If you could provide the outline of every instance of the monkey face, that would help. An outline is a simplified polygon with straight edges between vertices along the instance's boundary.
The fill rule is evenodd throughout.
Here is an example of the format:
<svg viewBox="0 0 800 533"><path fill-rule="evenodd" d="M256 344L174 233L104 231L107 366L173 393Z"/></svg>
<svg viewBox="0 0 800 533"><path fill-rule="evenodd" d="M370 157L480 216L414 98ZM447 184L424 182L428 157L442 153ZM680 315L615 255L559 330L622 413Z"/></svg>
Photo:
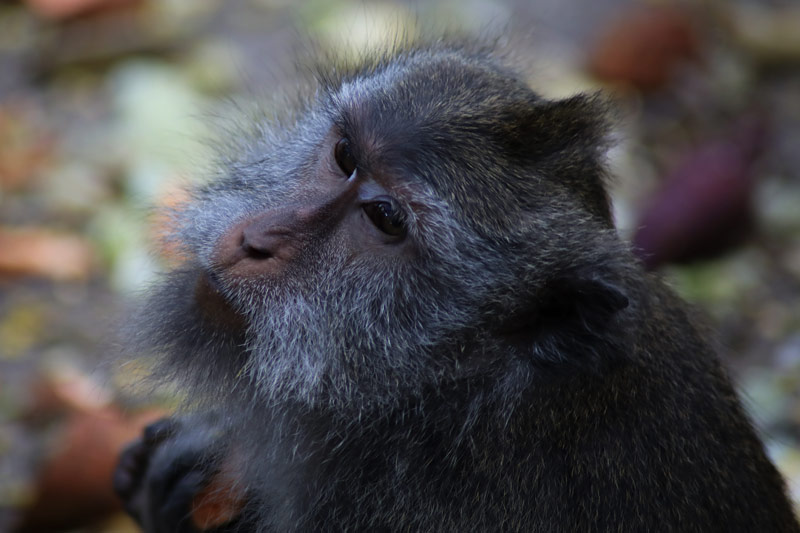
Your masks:
<svg viewBox="0 0 800 533"><path fill-rule="evenodd" d="M451 209L428 184L392 165L362 143L354 148L359 131L328 121L299 126L298 136L315 136L315 143L302 147L302 157L277 142L267 164L244 166L203 190L177 218L182 222L179 234L192 260L183 268L168 275L162 287L152 293L149 316L161 316L147 337L176 367L188 364L205 377L213 367L215 384L230 382L232 388L258 391L267 402L290 399L312 404L323 402L347 405L392 401L433 382L451 366L460 347L440 348L452 334L474 321L483 284L492 278L478 262L461 257L458 251L476 239L453 220ZM166 302L171 298L185 304L179 312ZM494 254L477 253L488 262L497 260Z"/></svg>
<svg viewBox="0 0 800 533"><path fill-rule="evenodd" d="M559 298L543 294L563 273L596 253L597 242L582 242L585 223L603 226L607 209L593 149L582 152L583 143L595 142L594 120L577 121L563 110L577 109L583 118L586 100L564 106L542 100L518 79L482 60L448 52L428 52L399 57L327 83L286 129L259 127L237 155L223 157L220 178L197 192L193 201L177 214L177 236L191 260L169 275L149 299L140 336L175 369L170 373L198 381L201 387L253 390L267 402L287 401L344 406L391 403L482 365L489 369L507 362L516 345L537 354L529 333L517 333L548 312L539 305ZM588 323L569 306L558 305L558 316ZM582 284L573 294L600 293Z"/></svg>

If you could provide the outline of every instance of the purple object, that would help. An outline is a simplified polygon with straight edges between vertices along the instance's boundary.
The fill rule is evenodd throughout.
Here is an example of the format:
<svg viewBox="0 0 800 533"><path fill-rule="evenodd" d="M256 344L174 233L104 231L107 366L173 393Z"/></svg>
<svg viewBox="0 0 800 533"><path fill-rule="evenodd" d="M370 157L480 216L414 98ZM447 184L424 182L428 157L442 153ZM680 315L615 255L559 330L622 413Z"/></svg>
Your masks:
<svg viewBox="0 0 800 533"><path fill-rule="evenodd" d="M663 185L643 210L633 242L635 252L649 270L670 262L684 262L716 256L741 242L753 225L752 200L755 177L751 167L765 146L766 120L751 117L741 121L736 127L737 134L729 139L710 142L689 153L664 181Z"/></svg>

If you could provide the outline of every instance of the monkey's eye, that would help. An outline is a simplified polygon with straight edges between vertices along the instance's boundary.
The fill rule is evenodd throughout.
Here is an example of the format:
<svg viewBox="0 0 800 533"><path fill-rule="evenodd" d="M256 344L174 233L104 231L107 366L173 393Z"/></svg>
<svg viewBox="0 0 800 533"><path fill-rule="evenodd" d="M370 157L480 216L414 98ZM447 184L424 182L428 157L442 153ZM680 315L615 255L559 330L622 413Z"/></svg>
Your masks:
<svg viewBox="0 0 800 533"><path fill-rule="evenodd" d="M344 174L349 177L355 172L357 165L355 158L352 153L350 143L346 138L341 138L336 144L334 150L334 156L337 164Z"/></svg>
<svg viewBox="0 0 800 533"><path fill-rule="evenodd" d="M365 204L363 210L375 226L384 233L390 236L399 237L405 234L406 229L403 223L403 213L393 200L387 197L381 197L377 201Z"/></svg>

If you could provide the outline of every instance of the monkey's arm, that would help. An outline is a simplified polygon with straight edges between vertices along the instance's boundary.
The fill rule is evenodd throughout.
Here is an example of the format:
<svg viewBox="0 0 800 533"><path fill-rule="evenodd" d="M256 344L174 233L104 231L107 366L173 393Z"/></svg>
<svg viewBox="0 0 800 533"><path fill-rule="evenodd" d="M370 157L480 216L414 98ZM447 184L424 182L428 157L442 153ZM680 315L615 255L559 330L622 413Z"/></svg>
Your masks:
<svg viewBox="0 0 800 533"><path fill-rule="evenodd" d="M224 533L230 531L244 532L255 529L244 518L246 495L236 484L236 475L232 467L219 458L223 456L219 440L212 429L205 424L174 419L163 419L145 428L141 438L131 443L121 456L114 474L114 489L123 501L126 510L147 533Z"/></svg>

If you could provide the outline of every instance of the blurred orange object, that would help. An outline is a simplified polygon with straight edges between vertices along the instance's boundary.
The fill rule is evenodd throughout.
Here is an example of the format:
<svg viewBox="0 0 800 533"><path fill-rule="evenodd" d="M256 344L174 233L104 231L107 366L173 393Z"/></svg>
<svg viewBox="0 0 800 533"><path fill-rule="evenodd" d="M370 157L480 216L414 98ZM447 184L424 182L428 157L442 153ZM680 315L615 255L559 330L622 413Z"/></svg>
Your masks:
<svg viewBox="0 0 800 533"><path fill-rule="evenodd" d="M111 477L120 451L125 444L139 435L145 425L163 416L163 412L152 410L128 418L113 406L88 412L74 412L66 420L64 428L58 432L52 453L42 468L37 480L35 499L22 521L20 531L50 531L74 528L95 522L118 510L121 504L114 494L111 485Z"/></svg>
<svg viewBox="0 0 800 533"><path fill-rule="evenodd" d="M76 235L58 234L44 228L0 228L0 275L21 276L38 276L60 281L83 280L89 276L92 262L92 249L88 241Z"/></svg>
<svg viewBox="0 0 800 533"><path fill-rule="evenodd" d="M169 237L178 229L174 227L175 221L172 213L181 209L191 198L187 188L177 185L166 187L157 202L158 208L151 225L152 242L158 243L159 256L166 261L170 267L177 267L186 261L187 257L177 241Z"/></svg>
<svg viewBox="0 0 800 533"><path fill-rule="evenodd" d="M588 69L594 76L605 81L626 83L642 90L654 90L666 85L673 76L678 65L697 56L699 51L699 42L689 11L677 7L663 6L653 6L630 11L608 28L593 47L588 61Z"/></svg>
<svg viewBox="0 0 800 533"><path fill-rule="evenodd" d="M201 531L220 526L238 517L244 508L245 502L245 495L240 485L240 481L236 476L237 470L227 469L223 466L222 471L214 477L208 485L195 496L192 505L191 515L193 524Z"/></svg>
<svg viewBox="0 0 800 533"><path fill-rule="evenodd" d="M88 13L135 3L140 0L25 0L26 5L35 13L42 17L52 19L64 19Z"/></svg>

